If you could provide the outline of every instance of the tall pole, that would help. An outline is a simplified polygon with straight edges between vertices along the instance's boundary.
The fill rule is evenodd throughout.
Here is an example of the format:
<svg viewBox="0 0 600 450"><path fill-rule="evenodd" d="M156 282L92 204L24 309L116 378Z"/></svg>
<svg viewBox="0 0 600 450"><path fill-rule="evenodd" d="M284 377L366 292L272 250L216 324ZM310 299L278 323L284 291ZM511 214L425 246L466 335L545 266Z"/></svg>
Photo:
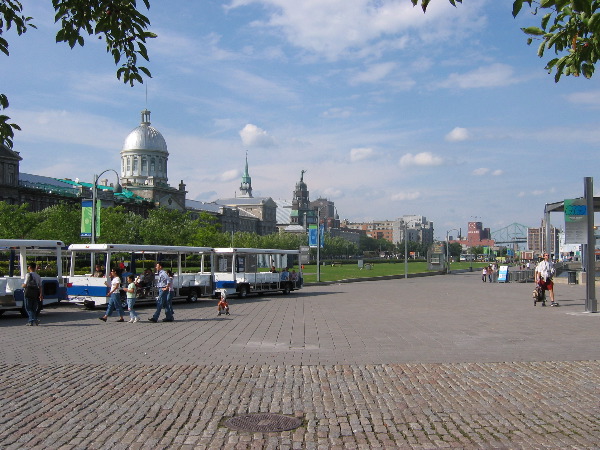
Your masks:
<svg viewBox="0 0 600 450"><path fill-rule="evenodd" d="M587 264L586 285L586 312L597 313L597 302L595 294L595 277L596 273L595 254L594 214L593 177L584 177L584 197L586 201L587 219L587 234L586 257Z"/></svg>
<svg viewBox="0 0 600 450"><path fill-rule="evenodd" d="M408 243L407 228L407 224L405 221L404 226L404 241L405 247L404 251L405 255L404 262L404 271L405 279L409 278L408 277L408 248L407 241Z"/></svg>
<svg viewBox="0 0 600 450"><path fill-rule="evenodd" d="M97 184L98 176L94 175L92 189L92 212L91 235L91 244L95 244L96 236L96 214L97 192ZM92 266L92 271L94 268Z"/></svg>
<svg viewBox="0 0 600 450"><path fill-rule="evenodd" d="M321 245L320 238L320 210L321 209L317 208L317 282L320 282L320 243Z"/></svg>
<svg viewBox="0 0 600 450"><path fill-rule="evenodd" d="M450 271L449 256L449 231L447 231L446 236L446 273L449 273Z"/></svg>

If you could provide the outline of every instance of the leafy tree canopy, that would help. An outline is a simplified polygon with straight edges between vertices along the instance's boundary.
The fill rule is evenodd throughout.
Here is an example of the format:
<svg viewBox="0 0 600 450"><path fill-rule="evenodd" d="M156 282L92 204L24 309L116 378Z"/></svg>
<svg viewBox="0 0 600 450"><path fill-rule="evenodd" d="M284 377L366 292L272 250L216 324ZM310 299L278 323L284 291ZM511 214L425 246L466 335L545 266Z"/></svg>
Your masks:
<svg viewBox="0 0 600 450"><path fill-rule="evenodd" d="M545 68L550 73L555 72L554 78L557 83L563 75L583 76L590 79L593 75L595 66L600 56L600 39L598 35L600 28L600 0L514 0L512 13L515 18L523 10L523 6L527 5L532 13L540 18L540 27L534 26L522 28L523 32L529 36L526 43L531 44L535 41L540 42L537 53L540 58L544 57L546 50L553 51L556 56L548 61ZM414 6L420 3L424 13L431 0L411 0ZM449 0L451 4L462 3L462 0Z"/></svg>
<svg viewBox="0 0 600 450"><path fill-rule="evenodd" d="M0 202L0 239L24 239L29 237L29 234L36 224L36 218L34 214L28 212L28 205L24 204L19 206L15 205L10 205L4 202Z"/></svg>
<svg viewBox="0 0 600 450"><path fill-rule="evenodd" d="M66 42L71 48L85 45L85 36L97 36L106 41L106 49L118 67L116 74L118 79L133 86L136 82L143 83L142 74L151 78L151 72L145 67L138 64L138 57L149 60L146 45L146 40L157 36L148 30L150 23L148 18L139 11L135 0L51 0L55 13L55 22L61 24L56 36L56 42ZM9 55L9 44L5 36L8 31L12 29L20 36L31 28L36 28L33 18L25 15L22 4L19 0L0 0L0 52ZM13 144L14 130L20 130L18 125L10 122L10 117L0 113L0 143L12 148ZM10 105L7 96L0 93L0 111L5 110ZM150 0L142 0L146 8L150 8Z"/></svg>

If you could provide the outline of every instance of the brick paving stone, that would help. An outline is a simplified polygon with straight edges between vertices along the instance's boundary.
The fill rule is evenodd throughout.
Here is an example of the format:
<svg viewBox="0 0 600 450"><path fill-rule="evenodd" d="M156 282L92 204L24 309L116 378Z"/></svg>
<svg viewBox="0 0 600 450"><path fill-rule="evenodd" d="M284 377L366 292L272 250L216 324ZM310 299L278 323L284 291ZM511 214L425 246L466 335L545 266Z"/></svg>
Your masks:
<svg viewBox="0 0 600 450"><path fill-rule="evenodd" d="M177 322L170 324L139 323L137 328L111 322L96 324L98 313L68 307L46 308L42 327L23 327L21 318L5 315L0 320L0 448L149 448L317 448L600 448L600 404L597 392L600 381L600 348L596 345L600 316L580 314L585 286L558 285L557 295L562 308L534 308L529 300L531 285L477 283L476 273L435 277L309 287L296 294L235 301L236 316L230 321L213 321L214 303L201 301L193 305L176 305ZM236 432L221 425L224 418L251 412L271 412L299 417L305 422L297 430L280 433ZM336 314L322 315L324 301Z"/></svg>

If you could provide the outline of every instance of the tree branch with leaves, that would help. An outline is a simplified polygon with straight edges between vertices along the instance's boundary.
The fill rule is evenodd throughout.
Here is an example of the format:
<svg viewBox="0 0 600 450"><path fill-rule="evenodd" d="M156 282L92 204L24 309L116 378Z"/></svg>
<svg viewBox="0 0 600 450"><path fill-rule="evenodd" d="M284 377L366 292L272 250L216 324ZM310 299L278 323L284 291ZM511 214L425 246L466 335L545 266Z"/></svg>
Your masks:
<svg viewBox="0 0 600 450"><path fill-rule="evenodd" d="M113 58L114 62L118 67L116 74L118 79L131 86L137 82L143 84L143 75L151 77L150 71L145 67L138 64L140 58L149 62L146 41L157 36L149 31L150 23L149 19L139 11L136 0L52 0L52 5L55 11L55 23L60 23L60 28L56 35L56 42L65 42L73 49L76 45L85 46L85 36L96 36L106 42L106 50ZM0 51L9 56L9 44L4 35L13 28L19 36L23 34L30 28L36 28L31 17L24 15L22 3L17 0L0 0ZM15 130L20 130L18 125L10 122L10 117L0 114L0 143L12 149ZM7 109L9 105L7 96L0 93L0 111ZM142 0L147 10L151 7L149 0Z"/></svg>
<svg viewBox="0 0 600 450"><path fill-rule="evenodd" d="M593 76L596 64L600 56L600 42L598 35L600 28L600 0L514 0L512 13L514 18L522 12L524 5L528 5L532 14L541 17L539 27L535 26L522 28L523 32L529 36L526 43L531 44L535 41L540 41L537 53L541 59L547 50L553 51L557 57L550 59L547 63L545 68L550 73L555 72L554 78L557 83L563 75L583 76L588 79ZM424 13L431 0L411 0L413 7L420 3ZM448 0L455 7L457 2L462 4L462 0Z"/></svg>

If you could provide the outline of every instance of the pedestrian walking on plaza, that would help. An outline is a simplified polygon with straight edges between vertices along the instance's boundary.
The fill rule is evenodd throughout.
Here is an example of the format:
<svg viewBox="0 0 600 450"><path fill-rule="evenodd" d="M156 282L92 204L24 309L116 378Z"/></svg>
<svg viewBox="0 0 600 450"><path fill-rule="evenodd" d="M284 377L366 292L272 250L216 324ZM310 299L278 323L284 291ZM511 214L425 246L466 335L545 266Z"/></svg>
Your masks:
<svg viewBox="0 0 600 450"><path fill-rule="evenodd" d="M487 267L484 267L482 271L482 281L485 282L487 281Z"/></svg>
<svg viewBox="0 0 600 450"><path fill-rule="evenodd" d="M27 313L28 319L27 326L39 325L38 314L40 306L40 302L43 302L42 281L40 276L36 271L37 267L37 263L30 263L28 266L28 273L26 274L24 282L22 286L24 289L24 302L25 310Z"/></svg>
<svg viewBox="0 0 600 450"><path fill-rule="evenodd" d="M489 265L487 269L488 276L488 280L491 284L493 280L493 276L494 270L492 266L493 265Z"/></svg>
<svg viewBox="0 0 600 450"><path fill-rule="evenodd" d="M553 285L553 277L556 272L553 262L549 258L549 254L544 252L544 259L536 265L535 274L535 282L541 287L544 292L548 290L550 294L551 304L550 306L560 306L555 300ZM543 301L542 305L545 306L545 301Z"/></svg>
<svg viewBox="0 0 600 450"><path fill-rule="evenodd" d="M116 269L112 269L110 272L111 283L109 292L107 295L109 298L108 306L105 315L99 319L105 322L107 321L107 318L111 316L112 312L116 310L120 316L120 319L116 322L124 322L124 313L122 305L121 306L120 291L121 279Z"/></svg>
<svg viewBox="0 0 600 450"><path fill-rule="evenodd" d="M174 319L174 312L172 304L173 299L174 295L174 276L173 272L169 270L167 274L169 278L168 287L168 293L167 300L168 308L170 312L170 316Z"/></svg>
<svg viewBox="0 0 600 450"><path fill-rule="evenodd" d="M126 291L128 311L129 311L130 317L129 323L139 322L139 315L134 311L134 307L136 300L136 292L137 288L134 279L134 275L132 274L127 277L128 286L124 290Z"/></svg>
<svg viewBox="0 0 600 450"><path fill-rule="evenodd" d="M157 284L158 291L157 304L157 308L153 316L147 319L152 322L157 323L162 309L164 308L166 317L163 320L163 322L171 322L174 320L173 315L173 311L168 307L169 279L168 275L163 268L162 263L156 263L156 269L158 273Z"/></svg>

